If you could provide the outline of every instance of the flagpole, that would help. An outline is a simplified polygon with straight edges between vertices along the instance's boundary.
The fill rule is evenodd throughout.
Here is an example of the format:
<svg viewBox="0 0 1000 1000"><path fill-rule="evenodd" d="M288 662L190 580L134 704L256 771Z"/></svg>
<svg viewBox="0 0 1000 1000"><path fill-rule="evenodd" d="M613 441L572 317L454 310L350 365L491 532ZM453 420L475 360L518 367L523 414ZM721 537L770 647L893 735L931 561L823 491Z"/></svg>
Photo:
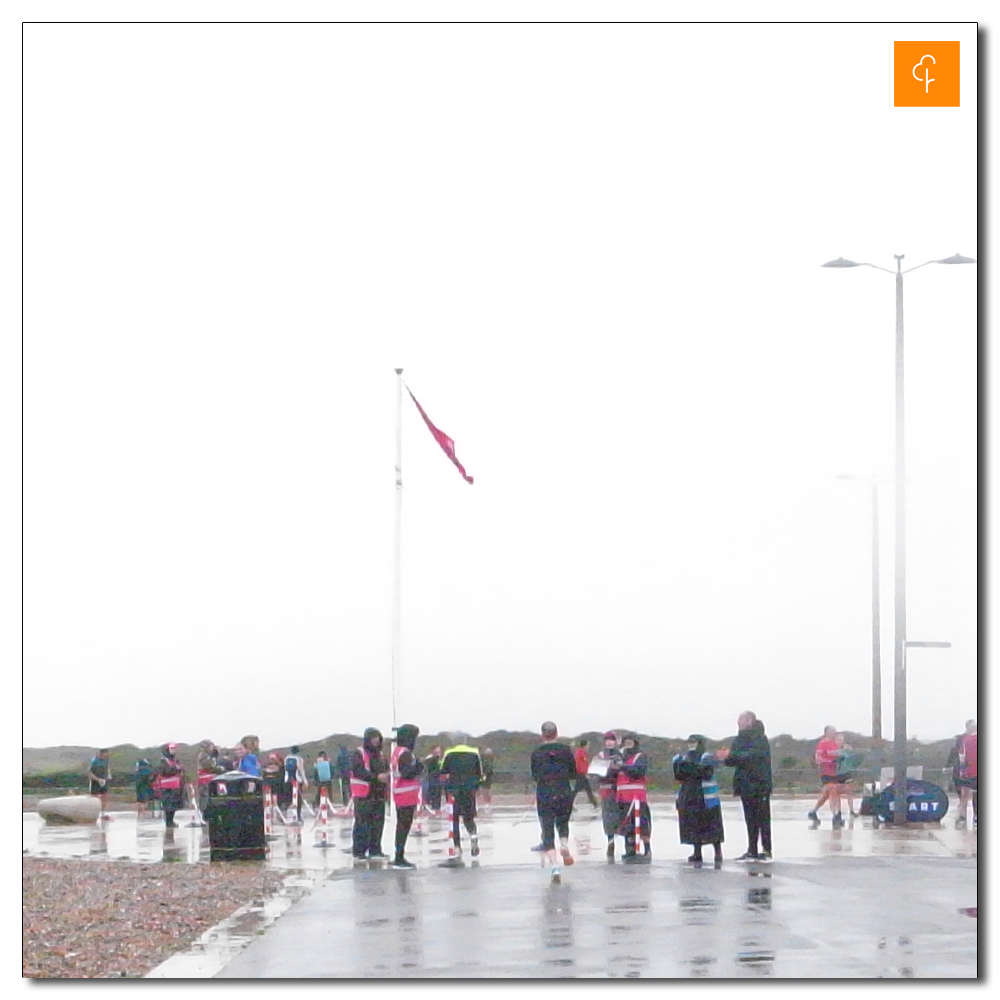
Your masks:
<svg viewBox="0 0 1000 1000"><path fill-rule="evenodd" d="M391 680L392 684L392 721L394 728L398 723L397 709L398 703L398 689L401 665L401 526L402 504L402 393L403 389L402 368L396 368L397 386L395 491L394 573L393 596Z"/></svg>

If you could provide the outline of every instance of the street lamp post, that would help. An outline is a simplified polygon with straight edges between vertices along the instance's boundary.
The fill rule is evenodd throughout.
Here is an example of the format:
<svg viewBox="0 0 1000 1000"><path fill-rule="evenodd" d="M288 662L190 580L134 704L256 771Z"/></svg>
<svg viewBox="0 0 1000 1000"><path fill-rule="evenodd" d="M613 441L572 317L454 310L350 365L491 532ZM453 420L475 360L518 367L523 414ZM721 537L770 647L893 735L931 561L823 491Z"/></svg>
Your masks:
<svg viewBox="0 0 1000 1000"><path fill-rule="evenodd" d="M872 665L871 687L872 737L874 746L880 750L882 745L881 665L880 603L879 522L878 482L874 479L846 474L839 474L838 479L859 481L869 486L871 493L871 625Z"/></svg>
<svg viewBox="0 0 1000 1000"><path fill-rule="evenodd" d="M951 257L929 261L903 271L901 265L905 255L894 255L896 271L866 262L857 262L841 257L821 265L830 268L849 268L867 266L895 275L895 477L894 486L895 508L894 587L894 781L897 791L897 798L902 797L905 807L897 812L897 821L906 822L905 798L907 759L905 653L906 637L905 483L904 404L903 275L931 263L948 264L964 264L977 262L957 253Z"/></svg>

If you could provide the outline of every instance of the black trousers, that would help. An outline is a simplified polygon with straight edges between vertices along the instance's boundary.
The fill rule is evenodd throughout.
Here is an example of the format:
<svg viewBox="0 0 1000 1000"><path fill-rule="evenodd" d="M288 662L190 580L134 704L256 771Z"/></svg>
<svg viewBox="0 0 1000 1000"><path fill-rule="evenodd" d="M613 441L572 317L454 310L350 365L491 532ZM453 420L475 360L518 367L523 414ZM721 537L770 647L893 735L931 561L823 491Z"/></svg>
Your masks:
<svg viewBox="0 0 1000 1000"><path fill-rule="evenodd" d="M427 804L430 809L436 812L441 808L442 785L435 774L427 783Z"/></svg>
<svg viewBox="0 0 1000 1000"><path fill-rule="evenodd" d="M342 776L340 779L341 792L342 798L342 804L346 807L349 802L351 797L350 788L350 781L349 776Z"/></svg>
<svg viewBox="0 0 1000 1000"><path fill-rule="evenodd" d="M397 859L403 858L407 839L415 814L416 806L400 806L396 806L395 850Z"/></svg>
<svg viewBox="0 0 1000 1000"><path fill-rule="evenodd" d="M375 800L370 796L355 799L355 814L354 818L352 852L357 859L373 853L381 853L381 845L385 819L386 801L380 798Z"/></svg>
<svg viewBox="0 0 1000 1000"><path fill-rule="evenodd" d="M760 844L760 850L768 854L772 853L770 806L770 794L759 796L741 796L748 839L748 853L752 855L758 854L758 840Z"/></svg>
<svg viewBox="0 0 1000 1000"><path fill-rule="evenodd" d="M569 839L569 823L573 805L573 798L552 797L554 798L536 798L536 809L541 829L541 842L543 850L555 850L555 838L557 834L562 839Z"/></svg>
<svg viewBox="0 0 1000 1000"><path fill-rule="evenodd" d="M476 811L476 791L460 790L452 793L452 808L453 812L452 821L453 839L456 849L461 848L461 838L459 822L462 821L469 834L473 836L477 835L477 826L475 821Z"/></svg>

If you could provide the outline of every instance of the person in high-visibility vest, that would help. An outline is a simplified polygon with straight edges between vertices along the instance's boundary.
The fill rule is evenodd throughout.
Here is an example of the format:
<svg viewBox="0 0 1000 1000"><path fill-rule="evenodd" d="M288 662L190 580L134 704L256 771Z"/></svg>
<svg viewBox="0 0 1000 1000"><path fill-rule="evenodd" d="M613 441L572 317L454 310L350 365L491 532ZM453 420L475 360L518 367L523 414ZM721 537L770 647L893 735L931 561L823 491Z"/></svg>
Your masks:
<svg viewBox="0 0 1000 1000"><path fill-rule="evenodd" d="M373 727L364 730L362 745L353 752L351 759L352 766L350 782L351 793L355 806L352 847L352 853L356 863L367 858L382 860L388 858L381 848L389 781L389 763L383 752L383 737L381 731Z"/></svg>
<svg viewBox="0 0 1000 1000"><path fill-rule="evenodd" d="M603 749L596 754L591 763L594 773L598 778L598 792L601 805L603 829L607 839L606 856L608 860L613 862L615 853L615 837L621 833L621 806L617 800L616 789L616 777L611 769L613 764L620 761L621 756L618 737L614 731L609 730L603 734Z"/></svg>
<svg viewBox="0 0 1000 1000"><path fill-rule="evenodd" d="M616 797L621 809L622 832L625 838L625 852L622 863L634 863L642 861L651 861L652 855L650 844L651 828L651 816L647 799L646 779L648 768L648 759L640 749L638 736L634 733L625 733L621 740L621 759L610 766L609 773L613 773L615 779ZM636 841L634 812L637 801L639 810L639 835L645 851L640 855Z"/></svg>
<svg viewBox="0 0 1000 1000"><path fill-rule="evenodd" d="M396 818L394 859L390 866L395 869L411 869L416 866L405 858L405 846L419 801L421 782L420 776L424 769L423 762L415 755L415 744L420 729L411 723L395 727L396 743L390 757L390 771L392 778L392 795Z"/></svg>

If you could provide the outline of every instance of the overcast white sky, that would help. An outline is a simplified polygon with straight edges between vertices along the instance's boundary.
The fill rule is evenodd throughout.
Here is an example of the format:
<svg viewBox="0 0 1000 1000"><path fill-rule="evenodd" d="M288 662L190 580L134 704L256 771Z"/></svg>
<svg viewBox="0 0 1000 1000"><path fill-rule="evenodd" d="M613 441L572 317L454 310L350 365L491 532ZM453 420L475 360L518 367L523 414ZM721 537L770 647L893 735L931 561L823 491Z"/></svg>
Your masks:
<svg viewBox="0 0 1000 1000"><path fill-rule="evenodd" d="M815 737L826 723L870 733L870 514L867 488L837 474L882 475L884 731L892 733L893 277L872 269L820 269L838 255L888 267L977 252L975 25L29 25L25 32L24 745L233 741L253 731L269 746L389 725L396 365L477 482L466 486L408 404L404 412L402 720L435 730L533 729L551 716L567 734L615 726L666 736L733 733L737 712L752 707L771 732ZM906 278L909 638L952 642L952 647L910 653L909 732L925 740L952 735L977 711L977 266L930 266ZM895 109L891 98L894 39L961 40L962 108Z"/></svg>

